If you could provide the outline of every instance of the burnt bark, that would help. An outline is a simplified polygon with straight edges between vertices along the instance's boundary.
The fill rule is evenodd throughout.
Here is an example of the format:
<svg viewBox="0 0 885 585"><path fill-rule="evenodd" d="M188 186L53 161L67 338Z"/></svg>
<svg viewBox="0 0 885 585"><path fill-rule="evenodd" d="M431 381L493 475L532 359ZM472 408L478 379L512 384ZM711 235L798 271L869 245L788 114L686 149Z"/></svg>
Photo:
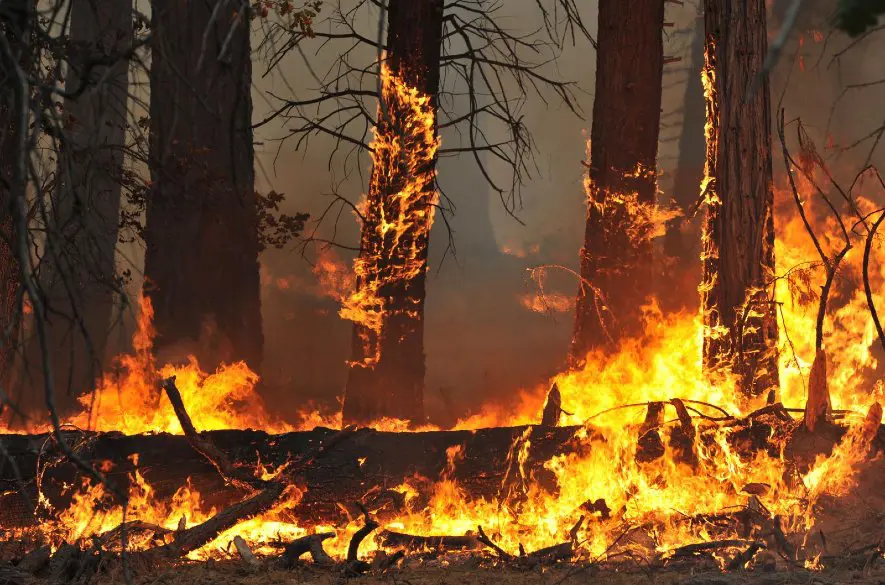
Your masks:
<svg viewBox="0 0 885 585"><path fill-rule="evenodd" d="M765 0L743 0L735 2L705 0L705 97L707 101L707 159L702 190L707 208L704 229L702 257L703 261L702 306L705 321L704 364L708 371L726 370L738 375L741 392L754 397L775 390L778 384L776 307L770 299L767 288L772 285L774 270L774 248L770 97L767 75L754 93L748 95L748 89L761 69L767 50Z"/></svg>
<svg viewBox="0 0 885 585"><path fill-rule="evenodd" d="M248 11L236 10L240 5L223 3L219 15L212 16L219 0L153 0L152 7L153 44L151 73L150 150L152 188L147 204L145 238L145 288L154 308L155 348L162 361L182 359L192 352L205 369L212 369L222 362L244 360L254 371L260 368L264 343L260 308L259 239L253 164L250 41Z"/></svg>
<svg viewBox="0 0 885 585"><path fill-rule="evenodd" d="M594 348L613 348L621 338L638 334L642 329L640 306L651 292L651 256L650 227L643 212L656 202L656 161L660 122L663 58L662 32L665 2L658 0L634 3L627 11L619 0L600 0L596 79L587 194L588 207L584 246L581 253L581 284L578 295L575 328L570 357L576 365Z"/></svg>
<svg viewBox="0 0 885 585"><path fill-rule="evenodd" d="M62 414L76 405L75 396L91 389L104 364L106 344L111 323L117 286L115 254L118 235L128 91L128 60L121 59L111 67L90 66L88 79L84 77L85 63L125 51L132 43L132 0L74 0L71 4L69 66L65 87L73 89L87 83L87 89L78 97L65 99L61 117L66 131L57 169L58 187L53 203L51 223L47 237L53 239L55 252L44 252L40 261L39 280L47 308L46 330L48 347L53 359L53 373L58 407ZM44 379L38 339L32 338L26 347L30 382L36 386L32 396L41 396Z"/></svg>
<svg viewBox="0 0 885 585"><path fill-rule="evenodd" d="M700 184L704 174L705 152L704 127L704 97L701 78L704 62L704 19L701 14L696 19L690 51L690 60L683 101L683 119L679 142L679 158L674 172L673 197L680 210L687 214L697 202ZM697 292L699 244L699 233L698 224L687 220L685 215L669 222L664 240L664 250L676 269L675 278L668 278L668 285L660 291L667 304L677 310L697 307Z"/></svg>
<svg viewBox="0 0 885 585"><path fill-rule="evenodd" d="M379 312L380 328L373 329L358 321L354 326L352 354L346 387L343 414L345 424L369 422L384 417L420 422L424 419L423 394L426 367L423 340L429 225L421 225L424 220L413 215L409 226L398 236L394 230L385 231L381 224L402 215L399 195L414 177L405 171L406 164L400 158L414 155L407 147L398 153L375 149L372 175L363 221L359 262L366 268L357 283L357 289L364 292L376 287L376 304L368 309ZM443 21L443 0L393 0L388 6L386 66L391 76L430 99L434 118L437 106ZM409 141L409 109L391 97L391 89L384 84L376 129L376 141ZM435 202L435 181L430 181L409 195L411 212L432 215ZM435 174L435 153L417 172Z"/></svg>

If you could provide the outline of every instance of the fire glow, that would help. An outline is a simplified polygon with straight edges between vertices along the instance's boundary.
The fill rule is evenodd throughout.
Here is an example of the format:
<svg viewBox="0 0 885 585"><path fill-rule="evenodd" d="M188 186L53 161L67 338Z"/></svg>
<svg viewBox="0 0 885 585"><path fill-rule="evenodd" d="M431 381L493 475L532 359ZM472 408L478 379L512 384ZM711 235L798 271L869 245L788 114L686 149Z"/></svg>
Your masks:
<svg viewBox="0 0 885 585"><path fill-rule="evenodd" d="M797 477L782 451L741 453L729 439L730 422L766 406L763 399L744 399L728 378L710 382L703 372L701 354L706 332L699 314L664 314L652 300L645 308L645 336L624 341L618 352L591 351L581 369L555 375L564 411L559 424L576 426L581 450L553 457L543 465L555 478L555 495L524 468L531 444L527 438L512 447L510 457L522 479L520 492L500 501L475 499L450 476L465 453L450 449L446 472L432 479L428 500L415 497L427 484L418 481L397 486L405 507L382 527L413 535L463 535L481 525L505 551L535 550L567 541L576 525L579 556L590 559L613 553L612 545L629 529L631 537L621 544L663 553L685 544L738 536L698 518L758 505L764 519L777 521L786 534L811 532L815 525L814 507L824 495L841 496L851 490L859 464L866 458L881 416L882 385L869 376L876 364L870 349L875 339L862 290L851 290L834 299L825 335L828 348L827 376L832 410L844 413L850 430L829 456L820 456ZM298 426L271 417L255 391L257 376L241 361L207 375L193 359L187 367L157 366L151 354L151 306L142 300L140 324L134 340L135 355L120 358L121 374L106 377L70 423L80 428L128 434L183 432L172 406L159 390L159 380L174 376L197 430L258 428L274 434L308 429L320 424L340 428L340 420L305 411ZM824 268L808 262L816 256L785 191L776 194L778 276L806 264L807 270L777 281L777 294L782 303L780 397L786 407L801 408L805 402L807 373L815 354L815 285L823 278ZM342 315L378 335L384 306L379 290L391 279L403 279L422 267L403 232L412 221L429 231L433 202L419 201L434 178L420 173L422 159L415 162L413 180L392 198L391 208L379 207L379 241L391 242L401 257L384 277L368 279L376 270L368 265L390 251L379 250L353 265L359 287L343 300ZM286 518L305 496L302 489L290 485L272 509L226 530L188 557L198 559L222 556L234 535L243 538L256 553L273 553L273 541L286 542L313 532L334 531L325 548L336 557L344 557L350 538L362 526L359 518L344 526L299 525ZM160 501L139 471L133 473L125 519L152 525L155 538L169 538L178 530L200 524L218 511L204 507L201 494L190 484L178 490L170 501ZM53 519L42 528L56 542L81 540L116 529L124 520L123 510L100 484L80 484L68 509L42 511ZM517 403L465 418L455 426L461 430L537 423L547 386L522 392ZM422 157L433 157L438 144L426 99L387 75L383 89L388 98L411 108ZM661 456L644 459L639 435L657 430L644 428L650 403L662 403ZM397 163L396 138L388 144L375 135L375 174ZM873 278L878 305L885 306L885 266L877 266ZM677 439L685 414L690 414L695 434L688 447ZM844 257L845 271L859 271L863 255L855 248ZM378 421L375 428L402 432L403 423ZM128 544L133 551L147 548L151 543L134 537ZM267 480L276 472L259 466L253 473ZM810 202L813 186L800 180L800 188ZM858 198L863 209L875 210L871 197ZM336 269L336 284L353 282ZM820 220L822 232L833 229L832 220ZM709 203L716 199L715 188L704 189ZM375 550L379 544L367 539L364 551Z"/></svg>

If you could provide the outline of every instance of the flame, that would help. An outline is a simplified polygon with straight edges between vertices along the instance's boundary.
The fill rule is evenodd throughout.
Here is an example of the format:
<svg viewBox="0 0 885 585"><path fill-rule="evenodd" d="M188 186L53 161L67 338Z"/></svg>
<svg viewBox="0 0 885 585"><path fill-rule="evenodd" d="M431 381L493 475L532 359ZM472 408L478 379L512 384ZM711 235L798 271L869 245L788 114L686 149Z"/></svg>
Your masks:
<svg viewBox="0 0 885 585"><path fill-rule="evenodd" d="M731 443L723 415L744 416L764 405L764 398L749 398L736 391L736 380L726 375L713 381L704 375L702 357L704 341L723 332L705 325L705 315L686 312L666 315L653 300L643 307L645 328L641 337L622 340L616 353L593 349L579 367L554 376L565 411L562 424L578 425L582 449L553 457L543 465L557 489L550 492L528 464L532 447L530 428L512 446L499 500L472 499L453 473L467 454L463 445L448 449L446 470L437 478L413 477L394 489L404 495L405 507L383 527L417 535L463 534L481 525L505 550L536 549L565 541L581 516L589 517L578 534L582 556L603 556L627 526L636 530L647 548L660 554L687 543L711 540L718 529L703 517L758 505L765 516L783 518L786 530L811 530L816 521L813 509L824 495L843 496L852 490L871 443L870 421L880 420L885 389L875 379L877 362L870 348L877 341L861 287L844 285L860 272L863 245L855 245L843 260L841 285L834 289L824 335L829 352L828 379L833 410L847 412L848 432L832 453L819 455L804 469L795 471L781 452L743 453ZM433 220L433 171L426 170L438 147L430 99L407 87L384 67L383 92L392 110L411 112L404 136L375 132L373 184L394 173L409 143L405 185L378 206L361 206L376 231L363 239L366 247L351 272L329 255L321 256L315 271L323 289L342 302L341 314L378 336L388 309L382 291L384 286L412 278L426 268L414 232L426 234ZM192 358L187 366L156 365L152 352L154 334L150 302L143 298L133 355L119 358L119 371L104 378L71 422L83 428L133 433L156 432L182 433L175 414L158 389L157 379L173 375L198 430L254 427L274 433L341 424L340 416L305 410L296 426L273 419L258 399L256 374L240 361L207 375ZM805 402L807 373L815 354L816 306L824 270L785 187L775 191L777 299L782 303L780 335L780 396L786 407L801 408ZM191 484L183 487L168 501L161 501L137 468L131 475L126 513L98 483L77 485L70 504L41 529L68 542L109 532L130 519L160 527L148 534L133 531L129 546L141 551L209 518L215 511L204 506L201 495ZM189 556L197 560L221 555L235 534L244 538L257 554L272 553L274 541L288 541L314 531L334 531L336 536L325 544L329 552L342 558L359 519L342 526L301 526L290 521L305 492L291 485L273 510L235 526ZM536 423L546 386L522 390L512 402L460 420L457 429ZM797 183L809 217L830 252L840 246L838 225L819 202L812 181L799 176ZM644 460L638 440L650 403L662 403L661 456ZM715 72L708 58L703 74L708 116L705 130L709 145L715 144ZM678 442L680 405L694 416L691 422L711 440L690 443L691 462ZM716 152L709 152L700 195L710 207L720 204L713 176ZM885 308L885 263L877 263L871 276L876 304ZM857 200L862 213L873 212L884 194L865 185ZM402 420L379 420L376 429L407 431ZM646 209L646 226L663 224L655 210ZM255 474L268 480L280 471L259 465ZM716 257L714 243L704 240L704 260ZM807 561L808 567L821 568L819 555ZM367 539L362 550L372 552L378 545ZM646 237L657 230L644 230L633 237ZM617 204L634 205L627 196Z"/></svg>
<svg viewBox="0 0 885 585"><path fill-rule="evenodd" d="M381 68L382 95L371 148L373 164L369 192L358 207L363 217L363 232L360 255L354 262L353 272L357 280L357 288L347 297L342 299L340 316L356 323L364 345L364 360L353 365L372 367L380 358L381 346L380 341L386 321L395 313L412 314L413 307L392 307L389 289L406 285L425 273L427 266L427 243L438 198L435 188L435 167L433 163L440 141L436 133L436 119L431 97L406 84L384 63Z"/></svg>

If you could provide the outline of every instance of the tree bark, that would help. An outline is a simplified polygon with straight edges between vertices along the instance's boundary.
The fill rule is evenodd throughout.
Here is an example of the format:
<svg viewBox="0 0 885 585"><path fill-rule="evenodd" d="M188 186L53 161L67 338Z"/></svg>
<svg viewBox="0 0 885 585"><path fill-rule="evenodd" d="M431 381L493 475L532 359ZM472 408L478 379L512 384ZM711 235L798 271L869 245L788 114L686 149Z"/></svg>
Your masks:
<svg viewBox="0 0 885 585"><path fill-rule="evenodd" d="M707 103L707 158L702 188L707 206L703 240L702 308L705 320L704 363L708 371L726 370L738 375L741 392L754 397L773 390L778 386L776 309L765 289L772 285L774 270L774 247L770 101L767 75L747 101L748 89L760 70L767 51L765 0L705 0L705 96Z"/></svg>
<svg viewBox="0 0 885 585"><path fill-rule="evenodd" d="M55 253L44 252L40 262L39 282L49 309L46 324L47 341L52 357L58 408L63 413L76 406L75 396L91 389L104 364L106 346L115 300L116 281L115 254L118 235L124 146L128 109L128 60L122 59L110 68L93 67L88 81L82 77L85 60L124 52L132 41L132 0L74 0L72 4L69 39L71 44L66 87L70 92L84 83L91 84L79 97L65 100L61 117L67 131L57 167L58 188L52 210L52 220L47 237L55 241ZM44 379L38 339L33 335L27 349L29 377L36 390L32 395L41 396Z"/></svg>
<svg viewBox="0 0 885 585"><path fill-rule="evenodd" d="M384 417L420 422L424 419L423 397L425 362L423 339L427 260L430 224L436 199L435 181L431 180L411 190L408 186L416 174L435 174L436 152L422 163L423 168L407 170L408 165L401 160L429 147L413 135L411 110L392 97L392 87L384 83L376 128L376 143L403 142L416 148L374 149L372 177L364 214L360 256L357 262L357 295L373 291L377 301L369 309L377 312L381 323L374 329L358 321L354 327L352 354L346 387L343 414L345 424L369 422ZM430 98L436 136L436 102L439 85L443 14L443 0L394 0L389 3L386 65L392 78ZM409 215L402 231L387 230L384 223L402 219L404 205ZM403 203L402 195L407 193L408 201Z"/></svg>
<svg viewBox="0 0 885 585"><path fill-rule="evenodd" d="M679 157L674 174L673 195L681 211L686 214L697 203L700 184L704 174L705 152L704 129L704 94L700 77L704 63L704 19L701 14L696 19L690 51L690 60L684 96L682 128L679 139ZM687 216L681 216L669 222L664 242L664 250L675 266L675 278L669 278L668 283L660 292L667 304L677 310L691 308L696 309L698 300L697 293L699 242L699 230L694 222L687 223Z"/></svg>
<svg viewBox="0 0 885 585"><path fill-rule="evenodd" d="M651 237L645 213L656 202L656 160L660 121L663 60L662 32L664 13L664 0L655 0L633 3L627 11L619 0L600 0L596 79L587 192L588 206L584 245L581 255L581 285L578 292L575 331L571 349L571 360L578 365L593 348L606 347L612 349L622 337L638 334L642 329L640 308L651 291Z"/></svg>
<svg viewBox="0 0 885 585"><path fill-rule="evenodd" d="M219 14L212 15L220 0L154 0L152 22L154 38L150 79L151 101L150 159L153 188L147 204L145 239L145 288L154 308L155 348L161 361L175 361L194 353L204 369L214 369L219 363L243 360L254 370L259 370L264 349L260 308L259 245L253 160L249 11L237 11L238 4L222 3Z"/></svg>
<svg viewBox="0 0 885 585"><path fill-rule="evenodd" d="M4 3L0 8L0 33L4 38L4 46L0 48L0 384L7 385L18 346L21 321L19 290L21 282L21 269L16 259L15 198L25 198L26 178L20 164L27 154L21 152L23 135L28 129L22 126L21 111L28 106L28 95L23 95L17 90L18 78L15 70L18 65L26 68L30 60L30 30L34 7L25 1Z"/></svg>

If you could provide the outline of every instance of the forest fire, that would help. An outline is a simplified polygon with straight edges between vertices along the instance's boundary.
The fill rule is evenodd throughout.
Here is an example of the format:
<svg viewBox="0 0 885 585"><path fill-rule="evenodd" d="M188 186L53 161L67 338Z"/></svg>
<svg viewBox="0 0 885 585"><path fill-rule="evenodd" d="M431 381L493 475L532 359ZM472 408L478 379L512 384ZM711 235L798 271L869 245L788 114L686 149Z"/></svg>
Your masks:
<svg viewBox="0 0 885 585"><path fill-rule="evenodd" d="M515 193L532 147L508 87L547 86L573 111L571 89L517 54L562 49L555 22L544 20L550 46L508 33L487 19L494 10L479 1L468 21L441 0L382 2L371 66L348 72L377 75L376 89L346 88L347 74L317 80L323 97L288 103L259 124L252 122L252 18L282 17L292 46L316 33L310 28L321 4L260 3L230 18L169 0L151 1L149 113L135 125L147 132L149 179L127 182L138 212L115 205L100 271L88 263L100 245L57 232L97 205L79 200L77 141L67 140L52 197L40 194L28 167L29 118L32 65L3 47L28 44L25 26L0 13L0 79L17 79L26 90L0 95L2 153L2 188L17 213L4 235L6 302L0 330L27 339L26 357L39 357L40 379L21 391L45 400L22 408L6 397L6 380L29 377L31 364L1 352L0 403L0 585L29 583L32 576L85 585L114 568L153 571L162 563L235 561L250 571L303 568L352 577L410 566L448 567L455 559L521 570L566 569L563 580L591 567L728 571L825 571L849 562L866 572L885 555L880 519L885 511L885 449L883 357L885 338L875 307L885 307L885 267L878 228L885 219L885 182L868 163L845 190L799 121L777 119L785 169L774 173L764 2L703 1L703 63L691 71L705 102L684 116L703 114L703 173L692 184L693 205L664 205L659 190L663 69L672 59L663 53L664 3L599 0L593 127L583 171L585 222L577 269L551 262L528 270L540 293L494 292L521 312L574 314L571 345L544 384L520 389L467 415L441 390L451 425L427 414L424 318L431 230L440 204L437 158L468 151L491 188L506 199L479 153L512 168ZM364 149L372 169L360 203L334 203L355 216L360 230L351 268L322 245L313 268L312 296L330 296L352 332L340 413L304 406L292 417L268 400L257 371L264 354L261 275L277 293L312 277L271 278L258 253L301 237L307 214L274 216L280 193L261 197L255 186L253 129L296 110L309 129ZM88 328L106 337L110 303L80 314L89 274L108 271L114 284L121 225L144 212L144 275L131 354L118 356L97 381L80 362L106 363ZM63 96L71 118L49 136L70 138L67 125L113 125L100 116L81 124L73 113L107 109L87 91L93 66L133 61L139 45L120 58L72 56ZM697 296L672 307L676 277L665 273L678 259L657 241L683 229L702 208L705 216L690 257L701 269ZM322 124L352 109L368 121L359 140ZM545 273L553 268L575 279L577 296L546 289ZM87 343L66 353L60 323L67 310ZM441 70L467 55L471 65L456 67L467 90L447 88ZM368 42L339 7L334 20L351 31L319 35ZM354 100L324 117L299 110L333 98ZM440 133L468 121L464 142L444 149ZM477 123L488 114L511 142L490 141ZM586 30L570 0L561 0L570 31ZM465 95L471 112L454 116L444 107ZM541 246L526 245L507 259L540 257ZM792 158L784 128L796 128L799 156ZM210 116L202 102L209 90L223 97ZM183 347L194 348L186 363L163 363ZM178 28L191 19L208 27L203 36ZM79 21L65 41L96 34ZM75 408L56 402L65 381ZM68 259L58 242L72 242L80 256ZM125 292L102 282L104 298ZM443 54L456 36L463 53ZM106 173L120 182L122 161ZM86 233L108 228L96 217ZM208 34L228 20L226 34ZM89 37L69 44L99 45Z"/></svg>
<svg viewBox="0 0 885 585"><path fill-rule="evenodd" d="M614 356L601 351L588 355L584 368L554 377L564 411L557 424L570 426L580 448L552 456L544 462L532 461L533 426L524 426L509 449L508 473L496 498L476 497L453 476L465 454L461 445L449 447L440 477L414 477L389 488L403 499L397 511L369 509L380 517L382 537L362 545L365 552L382 548L389 532L417 537L470 534L479 525L504 551L536 550L569 542L573 526L577 557L593 559L627 548L665 557L684 545L735 539L727 550L746 548L752 540L739 523L723 520L721 515L742 514L755 504L761 524L777 518L782 532L803 549L806 560L820 553L803 536L818 528L816 514L821 498L850 495L858 471L876 444L883 388L869 374L875 367L870 326L854 329L863 319L865 298L856 292L834 301L831 335L836 349L827 353L827 377L832 415L842 418L849 431L829 455L809 453L801 464L791 458L793 435L802 424L759 399L743 399L731 380L708 381L702 372L700 354L703 327L697 314L664 315L652 304L645 308L646 332L642 338L626 340ZM207 376L195 362L186 367L156 366L151 357L151 306L143 301L141 325L135 339L136 355L122 358L122 375L107 378L71 422L79 428L127 433L182 433L178 417L159 387L159 380L173 376L196 426L200 430L260 428L273 433L306 431L318 422L340 428L340 419L327 421L305 412L305 426L286 425L269 415L255 395L256 376L242 363L223 367ZM778 241L779 275L803 265L805 271L779 281L783 319L781 373L783 405L799 410L805 405L807 368L814 355L814 284L822 271L807 261L814 250L793 224L799 221L785 191L778 193L778 231L793 238ZM327 552L344 559L352 536L364 525L362 519L307 523L290 520L308 488L291 483L269 510L225 530L187 555L191 558L221 557L235 535L244 539L259 555L279 553L274 544L328 531ZM128 545L132 551L147 549L213 517L219 510L205 504L202 493L187 481L169 497L159 498L133 453L125 520L133 523ZM40 528L54 542L72 542L98 535L111 540L124 520L123 509L103 486L84 480L66 488L74 494L66 508L56 510L42 497L39 510L53 519ZM519 407L488 411L458 422L458 430L537 424L545 391L541 388L523 394ZM255 477L269 481L285 462L260 462L238 462ZM754 449L735 439L754 426L769 430ZM846 270L859 270L860 254L846 255ZM377 430L403 431L402 425L381 423ZM873 276L876 283L885 281L881 265ZM630 537L610 548L625 529ZM111 471L116 463L107 461L101 471ZM806 192L813 187L806 180L799 185Z"/></svg>

